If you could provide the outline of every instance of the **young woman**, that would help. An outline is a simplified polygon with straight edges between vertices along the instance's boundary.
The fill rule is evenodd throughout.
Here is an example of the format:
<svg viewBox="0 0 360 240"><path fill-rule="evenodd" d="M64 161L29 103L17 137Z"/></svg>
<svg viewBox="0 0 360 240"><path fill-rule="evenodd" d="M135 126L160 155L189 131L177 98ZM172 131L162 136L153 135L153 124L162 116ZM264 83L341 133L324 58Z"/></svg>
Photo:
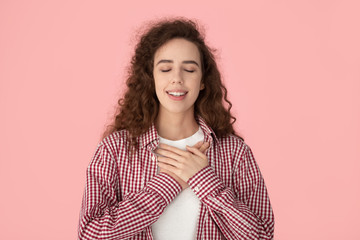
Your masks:
<svg viewBox="0 0 360 240"><path fill-rule="evenodd" d="M274 217L263 178L249 146L234 132L233 125L235 119L230 113L231 104L227 99L227 92L221 81L221 77L211 50L206 44L194 21L179 18L155 23L144 33L136 47L135 54L132 59L127 82L128 89L123 98L119 100L119 111L110 129L99 144L87 170L87 181L80 215L78 239L182 239L273 239ZM229 107L224 107L225 101Z"/></svg>

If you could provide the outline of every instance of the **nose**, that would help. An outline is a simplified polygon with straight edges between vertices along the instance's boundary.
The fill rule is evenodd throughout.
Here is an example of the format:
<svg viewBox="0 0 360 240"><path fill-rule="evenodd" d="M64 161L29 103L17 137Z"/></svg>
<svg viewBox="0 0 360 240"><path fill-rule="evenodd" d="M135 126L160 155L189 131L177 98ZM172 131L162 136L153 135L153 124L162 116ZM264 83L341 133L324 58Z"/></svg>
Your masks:
<svg viewBox="0 0 360 240"><path fill-rule="evenodd" d="M173 73L171 81L174 85L174 83L181 83L179 84L183 83L183 77L180 70L175 70L173 71L174 75Z"/></svg>

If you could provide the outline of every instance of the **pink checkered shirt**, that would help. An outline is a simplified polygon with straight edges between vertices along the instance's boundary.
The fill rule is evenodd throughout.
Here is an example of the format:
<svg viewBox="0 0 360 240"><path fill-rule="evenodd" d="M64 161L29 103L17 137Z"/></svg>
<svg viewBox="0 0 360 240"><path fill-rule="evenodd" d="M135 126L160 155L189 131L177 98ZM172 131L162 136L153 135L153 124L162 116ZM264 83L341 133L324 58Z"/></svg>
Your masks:
<svg viewBox="0 0 360 240"><path fill-rule="evenodd" d="M153 152L159 144L159 137L153 124L147 132L138 137L139 148L132 157L128 155L127 146L129 142L127 130L121 130L113 133L100 142L87 169L86 184L80 215L78 231L78 239L153 239L151 226L159 217L168 204L181 192L181 187L172 177L163 173L157 174L156 156ZM207 153L209 164L188 180L188 185L198 197L201 203L197 226L197 239L213 240L220 239L273 239L274 229L274 217L264 180L250 148L240 138L233 135L217 138L212 130L201 117L195 117L204 133L205 140L211 143Z"/></svg>

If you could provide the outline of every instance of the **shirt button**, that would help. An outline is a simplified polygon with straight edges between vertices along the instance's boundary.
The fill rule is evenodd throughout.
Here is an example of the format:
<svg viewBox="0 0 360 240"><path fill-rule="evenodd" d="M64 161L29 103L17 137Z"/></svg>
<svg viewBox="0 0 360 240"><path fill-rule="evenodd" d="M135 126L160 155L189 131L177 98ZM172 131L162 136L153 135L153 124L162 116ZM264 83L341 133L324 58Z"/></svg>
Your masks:
<svg viewBox="0 0 360 240"><path fill-rule="evenodd" d="M198 186L197 185L194 189L195 192L198 192L200 190Z"/></svg>
<svg viewBox="0 0 360 240"><path fill-rule="evenodd" d="M155 161L156 159L156 157L154 156L152 156L152 160Z"/></svg>

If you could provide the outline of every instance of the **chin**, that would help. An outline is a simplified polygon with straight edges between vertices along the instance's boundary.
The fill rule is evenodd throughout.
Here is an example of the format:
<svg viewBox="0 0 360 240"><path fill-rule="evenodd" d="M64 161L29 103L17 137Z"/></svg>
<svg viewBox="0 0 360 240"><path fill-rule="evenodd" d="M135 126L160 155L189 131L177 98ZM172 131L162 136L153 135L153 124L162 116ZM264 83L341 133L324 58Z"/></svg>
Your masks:
<svg viewBox="0 0 360 240"><path fill-rule="evenodd" d="M190 110L191 112L191 107L189 108L173 107L166 107L168 108L164 108L162 109L166 111L164 112L166 112L174 114L185 114L189 112Z"/></svg>

